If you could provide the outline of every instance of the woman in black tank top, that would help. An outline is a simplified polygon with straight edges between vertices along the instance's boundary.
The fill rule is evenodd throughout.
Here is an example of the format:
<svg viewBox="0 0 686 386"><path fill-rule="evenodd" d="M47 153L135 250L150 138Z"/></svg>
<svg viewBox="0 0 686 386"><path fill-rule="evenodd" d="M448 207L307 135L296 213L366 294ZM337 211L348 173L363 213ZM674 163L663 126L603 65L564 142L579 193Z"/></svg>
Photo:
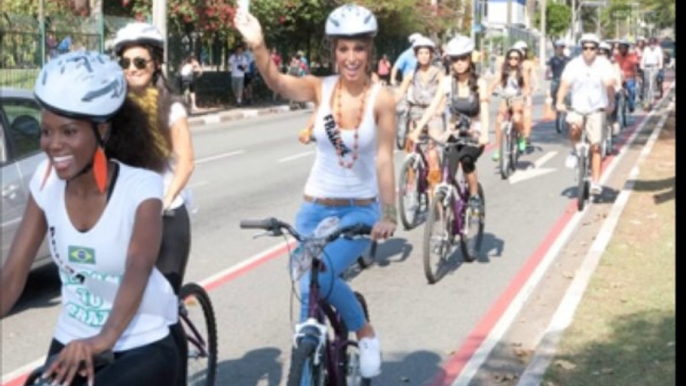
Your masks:
<svg viewBox="0 0 686 386"><path fill-rule="evenodd" d="M457 36L446 45L446 53L451 58L450 75L444 79L434 99L422 119L418 122L419 128L432 118L440 106L447 102L446 112L449 118L448 129L441 140L446 140L453 135L457 135L456 131L464 124L469 124L469 134L474 141L474 145L467 145L447 154L450 159L450 171L453 176L456 171L458 163L462 166L470 192L469 205L478 210L482 210L482 204L478 195L478 178L476 170L476 162L489 140L488 133L488 111L489 107L488 90L486 82L477 75L472 58L475 43L470 39L463 36ZM465 117L471 122L465 122Z"/></svg>

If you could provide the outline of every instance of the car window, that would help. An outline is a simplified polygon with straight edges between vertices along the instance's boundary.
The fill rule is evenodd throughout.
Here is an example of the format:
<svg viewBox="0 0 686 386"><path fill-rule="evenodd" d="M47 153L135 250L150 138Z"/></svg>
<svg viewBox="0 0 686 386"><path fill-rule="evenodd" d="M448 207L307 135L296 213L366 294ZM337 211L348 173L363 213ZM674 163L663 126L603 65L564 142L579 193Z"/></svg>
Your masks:
<svg viewBox="0 0 686 386"><path fill-rule="evenodd" d="M6 131L7 140L11 141L13 150L12 158L16 160L32 155L40 151L40 135L41 129L40 125L41 113L40 107L32 100L18 99L4 99L1 104L9 124Z"/></svg>

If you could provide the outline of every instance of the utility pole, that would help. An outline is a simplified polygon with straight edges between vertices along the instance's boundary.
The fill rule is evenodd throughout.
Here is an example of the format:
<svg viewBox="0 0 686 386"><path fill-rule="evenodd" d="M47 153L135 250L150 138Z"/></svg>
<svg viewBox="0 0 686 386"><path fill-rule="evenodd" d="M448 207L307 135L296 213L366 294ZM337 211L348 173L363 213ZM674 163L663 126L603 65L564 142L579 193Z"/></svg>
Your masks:
<svg viewBox="0 0 686 386"><path fill-rule="evenodd" d="M572 45L576 44L576 0L572 0L572 20L571 35Z"/></svg>
<svg viewBox="0 0 686 386"><path fill-rule="evenodd" d="M546 25L547 23L546 16L547 0L540 0L541 8L541 33L539 47L539 60L543 63L546 57L546 38L547 40Z"/></svg>
<svg viewBox="0 0 686 386"><path fill-rule="evenodd" d="M158 29L162 36L164 40L164 55L162 69L165 76L167 76L168 48L167 18L167 14L166 10L167 0L153 0L152 20L152 24Z"/></svg>
<svg viewBox="0 0 686 386"><path fill-rule="evenodd" d="M38 12L39 30L40 36L41 68L45 63L45 56L46 58L45 51L46 42L45 33L45 27L44 4L44 0L39 0L39 8Z"/></svg>

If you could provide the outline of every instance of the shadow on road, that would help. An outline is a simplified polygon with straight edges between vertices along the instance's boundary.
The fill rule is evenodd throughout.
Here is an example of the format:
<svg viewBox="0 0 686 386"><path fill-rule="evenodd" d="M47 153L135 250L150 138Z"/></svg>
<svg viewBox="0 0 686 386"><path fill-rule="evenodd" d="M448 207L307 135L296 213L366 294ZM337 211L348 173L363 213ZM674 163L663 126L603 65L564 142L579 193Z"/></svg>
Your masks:
<svg viewBox="0 0 686 386"><path fill-rule="evenodd" d="M216 385L222 385L245 386L278 386L284 375L283 365L279 359L282 350L272 347L258 349L248 352L242 357L238 359L222 361L218 365Z"/></svg>

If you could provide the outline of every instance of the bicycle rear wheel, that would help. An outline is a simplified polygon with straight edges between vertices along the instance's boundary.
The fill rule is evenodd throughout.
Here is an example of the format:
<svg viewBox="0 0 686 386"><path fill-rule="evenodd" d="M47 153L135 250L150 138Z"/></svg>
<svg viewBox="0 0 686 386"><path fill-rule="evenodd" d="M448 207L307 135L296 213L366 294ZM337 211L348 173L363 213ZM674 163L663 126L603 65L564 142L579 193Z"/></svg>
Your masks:
<svg viewBox="0 0 686 386"><path fill-rule="evenodd" d="M478 195L482 204L481 211L475 213L473 209L466 205L463 214L464 218L463 220L464 228L460 234L461 240L461 244L460 245L464 260L467 262L473 262L477 257L482 245L485 220L485 198L482 186L479 182L478 189Z"/></svg>
<svg viewBox="0 0 686 386"><path fill-rule="evenodd" d="M453 231L452 233L454 214L451 202L444 206L444 194L438 193L434 198L426 220L423 244L423 253L424 271L429 284L435 284L444 274L444 268L451 251L453 242Z"/></svg>
<svg viewBox="0 0 686 386"><path fill-rule="evenodd" d="M509 175L512 175L516 170L517 165L519 157L519 149L518 144L520 136L519 132L512 126L510 133L510 137L509 144L510 147L509 152L510 157L509 164Z"/></svg>
<svg viewBox="0 0 686 386"><path fill-rule="evenodd" d="M410 230L417 226L418 218L422 212L422 200L428 202L427 192L420 192L420 178L424 177L425 173L422 166L417 164L416 160L417 154L412 157L408 157L402 165L400 173L399 190L398 188L400 218L405 230Z"/></svg>
<svg viewBox="0 0 686 386"><path fill-rule="evenodd" d="M216 378L217 364L217 332L215 314L209 297L204 288L194 283L188 283L182 286L179 296L182 302L180 317L187 338L188 352L188 368L187 373L188 385L213 386Z"/></svg>
<svg viewBox="0 0 686 386"><path fill-rule="evenodd" d="M577 205L578 211L583 211L585 204L587 196L587 191L588 191L586 175L587 173L587 160L585 155L579 153L578 157L577 172Z"/></svg>

